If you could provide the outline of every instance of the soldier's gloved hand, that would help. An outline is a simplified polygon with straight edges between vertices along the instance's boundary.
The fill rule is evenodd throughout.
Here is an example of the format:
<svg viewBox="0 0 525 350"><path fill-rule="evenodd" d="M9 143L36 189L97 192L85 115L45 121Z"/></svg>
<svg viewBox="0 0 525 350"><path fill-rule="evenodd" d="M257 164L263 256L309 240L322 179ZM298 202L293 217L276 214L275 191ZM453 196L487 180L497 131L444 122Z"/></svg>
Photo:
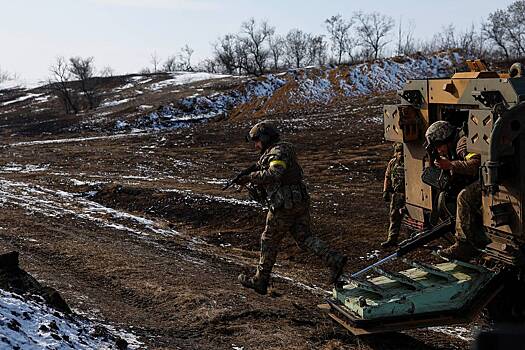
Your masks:
<svg viewBox="0 0 525 350"><path fill-rule="evenodd" d="M389 191L384 191L383 194L383 200L386 202L390 202L391 198L391 192Z"/></svg>
<svg viewBox="0 0 525 350"><path fill-rule="evenodd" d="M236 185L243 186L249 183L250 181L250 177L246 175L241 177L236 181Z"/></svg>

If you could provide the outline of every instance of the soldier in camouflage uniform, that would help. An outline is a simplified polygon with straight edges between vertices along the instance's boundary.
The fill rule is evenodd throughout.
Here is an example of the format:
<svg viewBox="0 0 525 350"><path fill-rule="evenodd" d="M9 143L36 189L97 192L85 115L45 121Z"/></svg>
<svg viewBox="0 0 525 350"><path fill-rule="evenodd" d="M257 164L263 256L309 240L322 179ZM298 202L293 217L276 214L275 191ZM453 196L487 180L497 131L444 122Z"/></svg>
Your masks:
<svg viewBox="0 0 525 350"><path fill-rule="evenodd" d="M290 143L280 141L279 132L271 123L265 121L257 124L251 129L247 138L255 143L255 148L262 154L256 165L256 170L238 180L236 184L243 185L248 184L261 187L266 195L266 203L269 207L265 229L261 237L261 245L260 258L256 273L252 278L242 273L238 278L239 282L245 287L253 289L260 294L266 294L271 272L279 250L279 245L286 234L290 233L302 249L309 250L322 259L331 269L330 283L335 283L342 273L347 259L344 255L332 249L324 242L312 234L310 226L310 198L303 180L303 171L298 162L294 146Z"/></svg>
<svg viewBox="0 0 525 350"><path fill-rule="evenodd" d="M397 244L403 216L403 211L405 204L405 179L404 168L403 147L403 143L396 143L394 146L394 156L389 162L386 169L385 174L383 192L383 198L385 201L390 203L390 210L389 214L390 222L387 240L381 243L381 247L389 247Z"/></svg>
<svg viewBox="0 0 525 350"><path fill-rule="evenodd" d="M481 161L480 155L467 152L467 138L448 122L444 121L437 121L428 128L425 135L428 143L436 150L440 157L435 160L435 165L441 169L449 172L451 180L451 186L457 194L456 223L456 242L451 246L437 252L442 256L458 260L468 260L476 255L479 248L483 247L486 243L482 228L482 217L481 208L482 204L481 187L477 178Z"/></svg>

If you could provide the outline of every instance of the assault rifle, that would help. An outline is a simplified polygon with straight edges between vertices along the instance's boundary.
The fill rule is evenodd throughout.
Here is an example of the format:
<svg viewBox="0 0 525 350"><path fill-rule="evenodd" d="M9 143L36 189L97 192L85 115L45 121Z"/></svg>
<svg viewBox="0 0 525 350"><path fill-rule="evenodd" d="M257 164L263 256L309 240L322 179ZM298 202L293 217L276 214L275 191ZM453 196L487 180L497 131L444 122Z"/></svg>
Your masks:
<svg viewBox="0 0 525 350"><path fill-rule="evenodd" d="M350 278L355 278L368 271L393 259L401 257L434 240L450 232L454 228L455 222L455 218L449 218L443 222L429 229L420 231L408 239L400 243L399 248L392 254L361 270L351 275Z"/></svg>
<svg viewBox="0 0 525 350"><path fill-rule="evenodd" d="M238 173L234 178L227 182L227 183L222 189L222 190L226 190L238 182L241 177L248 175L258 169L258 165L255 163Z"/></svg>

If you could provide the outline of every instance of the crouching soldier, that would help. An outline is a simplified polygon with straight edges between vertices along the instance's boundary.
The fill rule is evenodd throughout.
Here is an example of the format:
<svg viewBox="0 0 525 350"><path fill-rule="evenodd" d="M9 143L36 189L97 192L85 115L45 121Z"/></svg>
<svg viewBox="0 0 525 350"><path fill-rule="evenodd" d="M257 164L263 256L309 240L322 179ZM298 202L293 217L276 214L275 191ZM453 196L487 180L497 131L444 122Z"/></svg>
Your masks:
<svg viewBox="0 0 525 350"><path fill-rule="evenodd" d="M404 170L403 147L403 143L394 143L394 156L389 162L385 172L383 192L383 198L385 201L390 203L389 217L390 221L387 240L381 243L381 247L387 247L394 246L397 244L403 216L403 210L405 206L405 177Z"/></svg>
<svg viewBox="0 0 525 350"><path fill-rule="evenodd" d="M238 276L239 282L245 287L253 289L260 294L266 294L272 269L275 263L280 244L285 235L291 234L300 247L313 253L322 259L331 270L330 283L336 283L343 271L344 266L347 260L346 256L332 249L324 242L312 234L310 223L310 198L303 180L303 171L298 162L294 146L287 142L281 142L279 132L271 123L265 121L257 124L250 130L247 139L254 142L255 148L261 155L254 171L238 179L237 184L257 186L262 187L267 196L266 201L269 207L266 220L266 225L261 237L260 259L255 275L251 277L244 274Z"/></svg>
<svg viewBox="0 0 525 350"><path fill-rule="evenodd" d="M446 121L436 121L427 130L425 136L429 145L434 148L439 157L435 162L435 166L449 173L451 192L457 196L455 237L457 241L451 246L437 252L442 256L448 258L467 261L477 255L479 250L485 246L487 241L482 228L482 194L478 176L481 160L479 154L467 152L467 138L462 132Z"/></svg>

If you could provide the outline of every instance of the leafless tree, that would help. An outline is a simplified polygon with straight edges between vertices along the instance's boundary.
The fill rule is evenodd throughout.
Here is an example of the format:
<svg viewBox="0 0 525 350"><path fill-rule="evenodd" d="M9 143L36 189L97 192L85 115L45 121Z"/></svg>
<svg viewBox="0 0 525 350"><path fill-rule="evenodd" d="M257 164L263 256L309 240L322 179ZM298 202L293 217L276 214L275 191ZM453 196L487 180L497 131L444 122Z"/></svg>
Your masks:
<svg viewBox="0 0 525 350"><path fill-rule="evenodd" d="M483 43L480 37L481 34L476 30L476 28L473 24L463 32L460 33L458 37L458 47L462 49L467 56L479 58L483 56Z"/></svg>
<svg viewBox="0 0 525 350"><path fill-rule="evenodd" d="M156 51L152 53L150 57L150 63L152 64L153 68L153 73L157 73L160 63L160 59Z"/></svg>
<svg viewBox="0 0 525 350"><path fill-rule="evenodd" d="M280 66L282 58L286 52L285 39L280 35L271 35L268 39L269 48L272 60L272 65L274 70L278 70Z"/></svg>
<svg viewBox="0 0 525 350"><path fill-rule="evenodd" d="M482 30L484 35L502 51L507 61L510 57L510 50L509 45L507 41L506 30L506 26L507 16L504 10L497 10L489 15L487 21L482 24Z"/></svg>
<svg viewBox="0 0 525 350"><path fill-rule="evenodd" d="M48 80L48 89L61 100L66 113L68 114L72 113L77 114L79 110L77 97L73 90L70 87L71 75L70 68L64 57L58 57L55 62L50 68L51 76Z"/></svg>
<svg viewBox="0 0 525 350"><path fill-rule="evenodd" d="M239 67L236 49L237 43L237 39L236 35L232 34L228 34L219 38L214 45L214 51L215 59L225 72L229 74L235 74Z"/></svg>
<svg viewBox="0 0 525 350"><path fill-rule="evenodd" d="M323 35L310 35L308 39L308 63L314 65L322 66L325 65L328 59L327 54L327 50L328 46L325 40Z"/></svg>
<svg viewBox="0 0 525 350"><path fill-rule="evenodd" d="M193 71L191 60L194 51L187 43L181 50L181 52L179 56L180 60L180 64L181 70L186 71Z"/></svg>
<svg viewBox="0 0 525 350"><path fill-rule="evenodd" d="M345 52L349 52L350 34L350 30L352 26L352 21L347 21L339 14L326 19L325 22L326 28L330 36L332 52L335 54L336 60L338 65L342 63L343 56Z"/></svg>
<svg viewBox="0 0 525 350"><path fill-rule="evenodd" d="M370 53L374 59L377 59L380 55L382 51L388 43L388 36L394 25L394 21L391 17L383 15L377 12L368 13L356 12L353 17L356 23L356 31L360 45L362 45L365 51Z"/></svg>
<svg viewBox="0 0 525 350"><path fill-rule="evenodd" d="M115 72L113 68L109 66L105 66L100 72L99 75L102 77L111 77L115 75Z"/></svg>
<svg viewBox="0 0 525 350"><path fill-rule="evenodd" d="M174 55L170 55L163 64L161 69L165 72L172 72L178 70L179 64L176 56Z"/></svg>
<svg viewBox="0 0 525 350"><path fill-rule="evenodd" d="M210 73L218 73L220 64L215 60L214 59L206 58L199 63L197 67L199 71L204 71Z"/></svg>
<svg viewBox="0 0 525 350"><path fill-rule="evenodd" d="M0 83L4 82L10 79L11 79L11 76L8 72L4 71L0 68Z"/></svg>
<svg viewBox="0 0 525 350"><path fill-rule="evenodd" d="M415 26L414 21L409 21L407 27L403 29L403 22L401 17L399 21L398 31L397 46L396 55L408 55L413 53L416 51L414 42L415 42L414 38L414 34Z"/></svg>
<svg viewBox="0 0 525 350"><path fill-rule="evenodd" d="M509 39L511 43L515 50L518 57L522 57L525 53L525 48L524 44L525 36L525 1L521 0L522 1L516 1L507 7L507 15L506 28Z"/></svg>
<svg viewBox="0 0 525 350"><path fill-rule="evenodd" d="M80 88L86 100L87 100L89 109L95 108L96 104L96 99L97 93L96 91L98 83L98 78L94 77L95 69L93 62L95 58L91 57L84 58L78 57L70 57L68 68L73 78L74 78L80 82Z"/></svg>
<svg viewBox="0 0 525 350"><path fill-rule="evenodd" d="M255 68L255 74L260 75L264 73L266 69L266 62L270 56L270 52L266 44L267 40L275 31L274 27L269 26L267 22L263 21L258 26L254 18L252 18L247 21L242 23L241 28L241 34L247 39L244 44L250 55L249 60L254 62Z"/></svg>
<svg viewBox="0 0 525 350"><path fill-rule="evenodd" d="M286 36L286 57L290 64L297 68L301 67L308 56L308 46L310 35L298 29L291 29Z"/></svg>

